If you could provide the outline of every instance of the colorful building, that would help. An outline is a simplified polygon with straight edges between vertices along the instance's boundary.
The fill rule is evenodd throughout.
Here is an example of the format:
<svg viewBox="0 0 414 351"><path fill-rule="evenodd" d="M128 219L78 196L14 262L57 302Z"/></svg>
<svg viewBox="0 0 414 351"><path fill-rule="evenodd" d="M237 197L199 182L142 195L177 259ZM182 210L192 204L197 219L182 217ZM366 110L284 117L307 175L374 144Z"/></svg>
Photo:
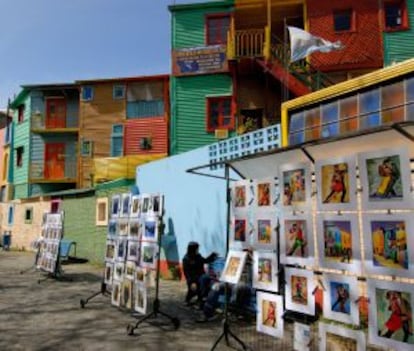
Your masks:
<svg viewBox="0 0 414 351"><path fill-rule="evenodd" d="M12 169L10 163L10 147L12 132L12 118L9 110L5 111L0 111L0 202L5 202L11 200L12 196L12 186L10 185L11 177L11 173Z"/></svg>
<svg viewBox="0 0 414 351"><path fill-rule="evenodd" d="M79 174L79 186L83 188L92 186L96 183L125 177L133 179L135 175L135 167L139 164L168 155L169 94L169 75L158 75L154 76L78 81L81 88L80 105L80 124L79 139L80 143Z"/></svg>
<svg viewBox="0 0 414 351"><path fill-rule="evenodd" d="M77 186L77 153L79 114L79 98L78 87L73 84L49 84L45 85L28 85L22 86L22 90L9 106L14 110L13 121L13 131L12 156L10 161L13 169L11 179L13 186L13 199L25 198L42 194L49 192L74 188Z"/></svg>

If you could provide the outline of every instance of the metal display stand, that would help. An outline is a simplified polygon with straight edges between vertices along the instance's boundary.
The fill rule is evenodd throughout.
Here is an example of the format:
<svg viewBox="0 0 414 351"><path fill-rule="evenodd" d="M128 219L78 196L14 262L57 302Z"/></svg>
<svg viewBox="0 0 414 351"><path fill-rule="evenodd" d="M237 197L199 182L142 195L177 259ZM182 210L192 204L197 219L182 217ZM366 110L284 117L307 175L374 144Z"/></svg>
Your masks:
<svg viewBox="0 0 414 351"><path fill-rule="evenodd" d="M106 296L110 294L106 287L106 284L103 279L101 283L101 287L100 291L94 293L85 299L80 299L80 305L82 309L85 308L86 304L91 300L99 295L101 295Z"/></svg>
<svg viewBox="0 0 414 351"><path fill-rule="evenodd" d="M142 317L134 324L127 324L127 335L134 335L134 330L137 329L140 324L153 317L156 318L160 315L170 320L176 331L180 325L180 320L177 318L170 315L166 313L160 309L161 302L159 296L159 291L160 269L160 260L161 238L164 231L164 225L162 221L162 217L160 217L158 241L157 243L158 247L158 253L157 262L156 275L155 298L152 305L152 311L148 314Z"/></svg>

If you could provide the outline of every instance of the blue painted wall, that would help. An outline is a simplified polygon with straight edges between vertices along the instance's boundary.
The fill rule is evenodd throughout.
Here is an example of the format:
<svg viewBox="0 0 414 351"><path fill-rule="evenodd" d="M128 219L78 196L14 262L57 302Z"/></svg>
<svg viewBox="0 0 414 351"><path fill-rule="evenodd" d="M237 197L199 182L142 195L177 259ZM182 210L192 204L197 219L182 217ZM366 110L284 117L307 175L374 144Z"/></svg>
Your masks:
<svg viewBox="0 0 414 351"><path fill-rule="evenodd" d="M137 183L140 193L154 193L159 192L165 195L165 210L164 221L166 226L163 241L163 250L161 258L176 262L181 261L185 253L189 241L197 241L200 245L200 253L206 255L214 251L224 257L226 241L226 201L225 196L227 183L223 180L186 173L187 169L207 164L209 159L208 147L203 147L188 152L144 165L137 168ZM223 170L218 170L215 174L223 175Z"/></svg>

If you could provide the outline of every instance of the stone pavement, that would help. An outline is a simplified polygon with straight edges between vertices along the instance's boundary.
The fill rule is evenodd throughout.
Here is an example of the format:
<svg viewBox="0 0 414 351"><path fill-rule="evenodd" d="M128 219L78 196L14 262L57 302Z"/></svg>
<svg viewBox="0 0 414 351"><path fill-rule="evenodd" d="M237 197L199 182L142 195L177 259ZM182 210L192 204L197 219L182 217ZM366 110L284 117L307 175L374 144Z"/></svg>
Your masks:
<svg viewBox="0 0 414 351"><path fill-rule="evenodd" d="M88 303L85 309L80 309L80 299L84 299L100 289L101 278L103 269L89 264L71 264L63 265L65 276L74 280L69 282L50 279L37 283L45 274L32 270L20 275L20 271L31 267L34 261L34 253L7 251L0 251L0 351L18 350L27 351L71 350L76 351L112 351L123 350L156 351L161 350L175 351L210 350L222 330L221 320L200 324L195 322L198 316L198 312L182 306L185 292L185 283L176 281L160 281L161 310L179 318L181 323L180 328L176 331L168 320L160 316L140 325L131 336L127 335L127 324L137 322L131 315L111 306L109 297L99 295ZM266 336L258 338L253 322L246 326L238 326L231 329L254 350L289 350L292 346ZM233 350L238 348L228 348L223 339L215 350Z"/></svg>

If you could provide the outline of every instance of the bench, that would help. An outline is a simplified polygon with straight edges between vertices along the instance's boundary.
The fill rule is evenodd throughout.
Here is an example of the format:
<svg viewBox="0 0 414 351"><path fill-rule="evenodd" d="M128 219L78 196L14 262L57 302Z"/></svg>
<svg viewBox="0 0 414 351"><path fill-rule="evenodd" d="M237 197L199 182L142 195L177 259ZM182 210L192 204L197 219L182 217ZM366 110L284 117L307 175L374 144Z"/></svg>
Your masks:
<svg viewBox="0 0 414 351"><path fill-rule="evenodd" d="M63 239L60 241L59 252L59 258L61 261L66 261L69 259L69 255L72 247L74 247L74 255L76 258L76 247L77 243L74 241L67 239Z"/></svg>

